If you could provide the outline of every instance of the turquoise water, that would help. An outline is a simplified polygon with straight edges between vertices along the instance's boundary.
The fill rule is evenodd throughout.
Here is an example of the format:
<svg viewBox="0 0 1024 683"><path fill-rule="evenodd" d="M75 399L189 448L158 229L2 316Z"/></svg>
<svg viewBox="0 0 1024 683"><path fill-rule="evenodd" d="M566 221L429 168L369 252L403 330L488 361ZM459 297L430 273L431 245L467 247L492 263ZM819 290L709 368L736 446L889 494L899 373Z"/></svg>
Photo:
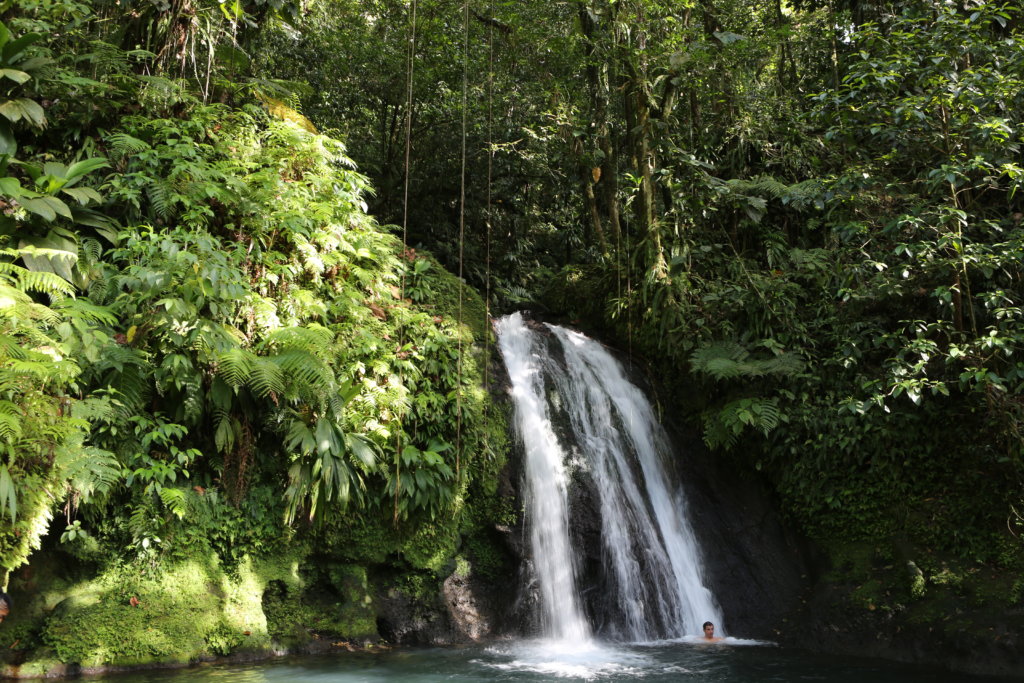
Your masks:
<svg viewBox="0 0 1024 683"><path fill-rule="evenodd" d="M513 682L641 681L645 683L689 682L714 683L792 682L869 683L993 683L1002 679L969 676L874 660L850 659L811 654L748 641L733 641L712 645L693 642L678 642L643 645L597 645L565 647L549 642L518 641L481 646L457 648L412 649L354 653L342 652L328 656L289 657L251 665L207 665L172 672L157 671L88 678L113 683L170 683L174 682L233 683L353 683L402 682L415 683L508 681Z"/></svg>

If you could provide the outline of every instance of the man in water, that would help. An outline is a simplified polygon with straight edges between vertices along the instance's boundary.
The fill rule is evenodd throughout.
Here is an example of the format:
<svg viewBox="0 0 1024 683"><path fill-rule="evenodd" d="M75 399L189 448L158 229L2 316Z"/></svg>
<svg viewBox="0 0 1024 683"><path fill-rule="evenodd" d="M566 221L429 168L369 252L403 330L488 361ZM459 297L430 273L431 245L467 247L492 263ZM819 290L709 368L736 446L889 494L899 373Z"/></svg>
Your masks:
<svg viewBox="0 0 1024 683"><path fill-rule="evenodd" d="M702 625L703 633L703 640L707 642L718 642L724 639L715 637L714 633L715 627L713 623L708 621Z"/></svg>

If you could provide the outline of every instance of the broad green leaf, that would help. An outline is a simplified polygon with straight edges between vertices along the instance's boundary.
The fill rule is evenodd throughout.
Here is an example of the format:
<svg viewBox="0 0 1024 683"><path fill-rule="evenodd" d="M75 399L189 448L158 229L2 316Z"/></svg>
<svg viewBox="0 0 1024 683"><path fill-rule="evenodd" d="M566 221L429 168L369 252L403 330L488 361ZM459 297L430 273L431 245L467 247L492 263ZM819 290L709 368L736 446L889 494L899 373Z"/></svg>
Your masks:
<svg viewBox="0 0 1024 683"><path fill-rule="evenodd" d="M60 179L65 179L67 173L68 167L64 164L57 162L50 161L43 164L43 173L46 175L53 176Z"/></svg>
<svg viewBox="0 0 1024 683"><path fill-rule="evenodd" d="M0 55L4 63L9 65L16 61L28 46L43 38L40 34L32 33L28 33L3 45Z"/></svg>
<svg viewBox="0 0 1024 683"><path fill-rule="evenodd" d="M84 209L76 206L71 209L74 222L79 225L89 226L96 229L96 232L113 244L117 244L120 227L113 219L90 209Z"/></svg>
<svg viewBox="0 0 1024 683"><path fill-rule="evenodd" d="M27 98L16 98L18 99L9 100L0 105L0 115L4 116L9 122L15 123L23 119L40 128L45 127L46 123L45 113L41 106L36 102Z"/></svg>
<svg viewBox="0 0 1024 683"><path fill-rule="evenodd" d="M71 188L65 187L60 190L70 196L83 206L87 205L90 201L100 203L103 201L103 197L97 191L92 188L85 187L81 188Z"/></svg>
<svg viewBox="0 0 1024 683"><path fill-rule="evenodd" d="M0 180L0 193L11 197L18 198L24 196L24 191L18 179L11 177L2 177Z"/></svg>
<svg viewBox="0 0 1024 683"><path fill-rule="evenodd" d="M21 85L31 79L31 76L23 71L9 68L0 68L0 77L7 78Z"/></svg>
<svg viewBox="0 0 1024 683"><path fill-rule="evenodd" d="M724 32L714 32L713 36L719 40L724 45L729 45L733 43L745 40L745 36L731 32L726 31Z"/></svg>
<svg viewBox="0 0 1024 683"><path fill-rule="evenodd" d="M17 153L17 143L9 123L6 119L0 118L0 155L7 155L12 156Z"/></svg>
<svg viewBox="0 0 1024 683"><path fill-rule="evenodd" d="M31 199L22 199L21 204L30 212L40 216L48 221L52 221L56 219L57 213L49 203L43 200L48 198L35 198Z"/></svg>
<svg viewBox="0 0 1024 683"><path fill-rule="evenodd" d="M48 174L39 177L36 181L36 186L44 195L51 195L55 194L65 185L66 181L64 178Z"/></svg>
<svg viewBox="0 0 1024 683"><path fill-rule="evenodd" d="M6 465L0 465L0 508L7 507L10 518L12 523L16 521L17 509L17 492L7 467Z"/></svg>
<svg viewBox="0 0 1024 683"><path fill-rule="evenodd" d="M31 271L53 273L69 281L73 278L73 269L78 260L78 246L76 242L51 234L41 238L30 238L21 240L19 244L19 252L27 268Z"/></svg>
<svg viewBox="0 0 1024 683"><path fill-rule="evenodd" d="M22 199L21 203L27 210L40 216L49 221L55 220L58 215L71 219L73 217L69 207L62 201L54 197L45 196L28 199Z"/></svg>
<svg viewBox="0 0 1024 683"><path fill-rule="evenodd" d="M361 463L364 467L369 468L373 467L376 463L377 457L377 450L375 445L367 438L358 434L345 434L345 442L349 449Z"/></svg>
<svg viewBox="0 0 1024 683"><path fill-rule="evenodd" d="M72 185L83 176L95 170L109 166L108 160L103 157L96 157L83 160L75 163L68 167L65 177L68 182L68 186Z"/></svg>

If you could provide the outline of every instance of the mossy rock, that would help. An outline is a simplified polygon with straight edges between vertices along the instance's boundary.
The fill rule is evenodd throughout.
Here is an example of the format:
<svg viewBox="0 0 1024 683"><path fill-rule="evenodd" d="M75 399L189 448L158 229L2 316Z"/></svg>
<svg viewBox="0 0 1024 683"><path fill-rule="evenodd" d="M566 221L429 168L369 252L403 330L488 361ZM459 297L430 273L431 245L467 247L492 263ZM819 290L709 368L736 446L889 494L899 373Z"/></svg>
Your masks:
<svg viewBox="0 0 1024 683"><path fill-rule="evenodd" d="M272 645L263 608L263 594L269 580L298 582L293 570L297 561L276 561L256 563L244 558L230 575L224 572L212 553L204 557L170 564L145 566L131 565L110 568L94 578L65 589L63 599L46 613L38 637L61 663L91 669L106 667L129 667L154 664L184 664L212 656L269 651Z"/></svg>
<svg viewBox="0 0 1024 683"><path fill-rule="evenodd" d="M83 600L73 596L58 605L44 627L43 639L63 662L79 664L86 668L105 666L133 666L158 662L192 660L207 652L206 635L220 626L219 595L211 599L218 583L211 566L200 562L186 562L172 568L164 568L158 579L140 575L128 568L112 571L81 587L78 592L90 594L90 598Z"/></svg>
<svg viewBox="0 0 1024 683"><path fill-rule="evenodd" d="M375 608L365 567L356 565L330 564L324 572L319 566L313 571L319 579L304 586L290 586L279 580L271 581L263 595L262 604L266 615L269 634L276 646L294 650L307 648L315 639L336 639L363 644L375 643L380 639L377 629Z"/></svg>
<svg viewBox="0 0 1024 683"><path fill-rule="evenodd" d="M0 677L21 678L53 678L66 676L75 673L75 667L69 667L57 658L52 650L42 650L35 653L34 657L23 663L15 665L7 665L0 669Z"/></svg>

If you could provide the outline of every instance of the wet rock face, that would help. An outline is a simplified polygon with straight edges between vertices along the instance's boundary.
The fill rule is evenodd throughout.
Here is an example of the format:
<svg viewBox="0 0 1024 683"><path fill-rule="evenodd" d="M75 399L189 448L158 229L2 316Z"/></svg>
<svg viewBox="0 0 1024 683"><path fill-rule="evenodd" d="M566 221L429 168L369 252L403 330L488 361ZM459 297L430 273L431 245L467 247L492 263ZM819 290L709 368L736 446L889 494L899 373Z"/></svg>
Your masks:
<svg viewBox="0 0 1024 683"><path fill-rule="evenodd" d="M446 645L458 642L448 614L439 600L431 604L398 588L390 587L376 597L375 602L377 614L377 629L383 639L392 644L399 645Z"/></svg>
<svg viewBox="0 0 1024 683"><path fill-rule="evenodd" d="M767 491L752 477L738 473L729 463L710 454L698 439L680 434L669 426L676 452L675 462L693 527L702 547L706 572L705 582L717 598L725 618L724 632L734 637L776 640L784 625L784 620L799 604L809 580L808 556L810 551L804 542L781 524Z"/></svg>
<svg viewBox="0 0 1024 683"><path fill-rule="evenodd" d="M442 582L436 600L426 600L394 587L387 589L376 597L377 627L381 637L392 644L405 645L449 645L486 641L511 631L507 615L513 612L510 604L516 593L508 588L514 584L512 579L502 587L472 576L455 572Z"/></svg>
<svg viewBox="0 0 1024 683"><path fill-rule="evenodd" d="M483 640L494 635L496 626L496 616L494 606L494 595L478 582L455 572L444 581L442 590L448 614L454 631L462 640L476 642Z"/></svg>
<svg viewBox="0 0 1024 683"><path fill-rule="evenodd" d="M744 471L729 459L710 452L698 435L678 423L662 418L662 424L668 434L672 451L667 459L673 470L670 474L682 492L691 525L700 545L705 570L704 583L713 593L722 610L725 623L718 625L717 633L741 638L777 640L786 625L785 619L798 608L810 582L813 551L803 539L782 524L770 493L752 472ZM649 396L668 393L659 387L673 378L654 378L639 363L625 363L631 380Z"/></svg>

